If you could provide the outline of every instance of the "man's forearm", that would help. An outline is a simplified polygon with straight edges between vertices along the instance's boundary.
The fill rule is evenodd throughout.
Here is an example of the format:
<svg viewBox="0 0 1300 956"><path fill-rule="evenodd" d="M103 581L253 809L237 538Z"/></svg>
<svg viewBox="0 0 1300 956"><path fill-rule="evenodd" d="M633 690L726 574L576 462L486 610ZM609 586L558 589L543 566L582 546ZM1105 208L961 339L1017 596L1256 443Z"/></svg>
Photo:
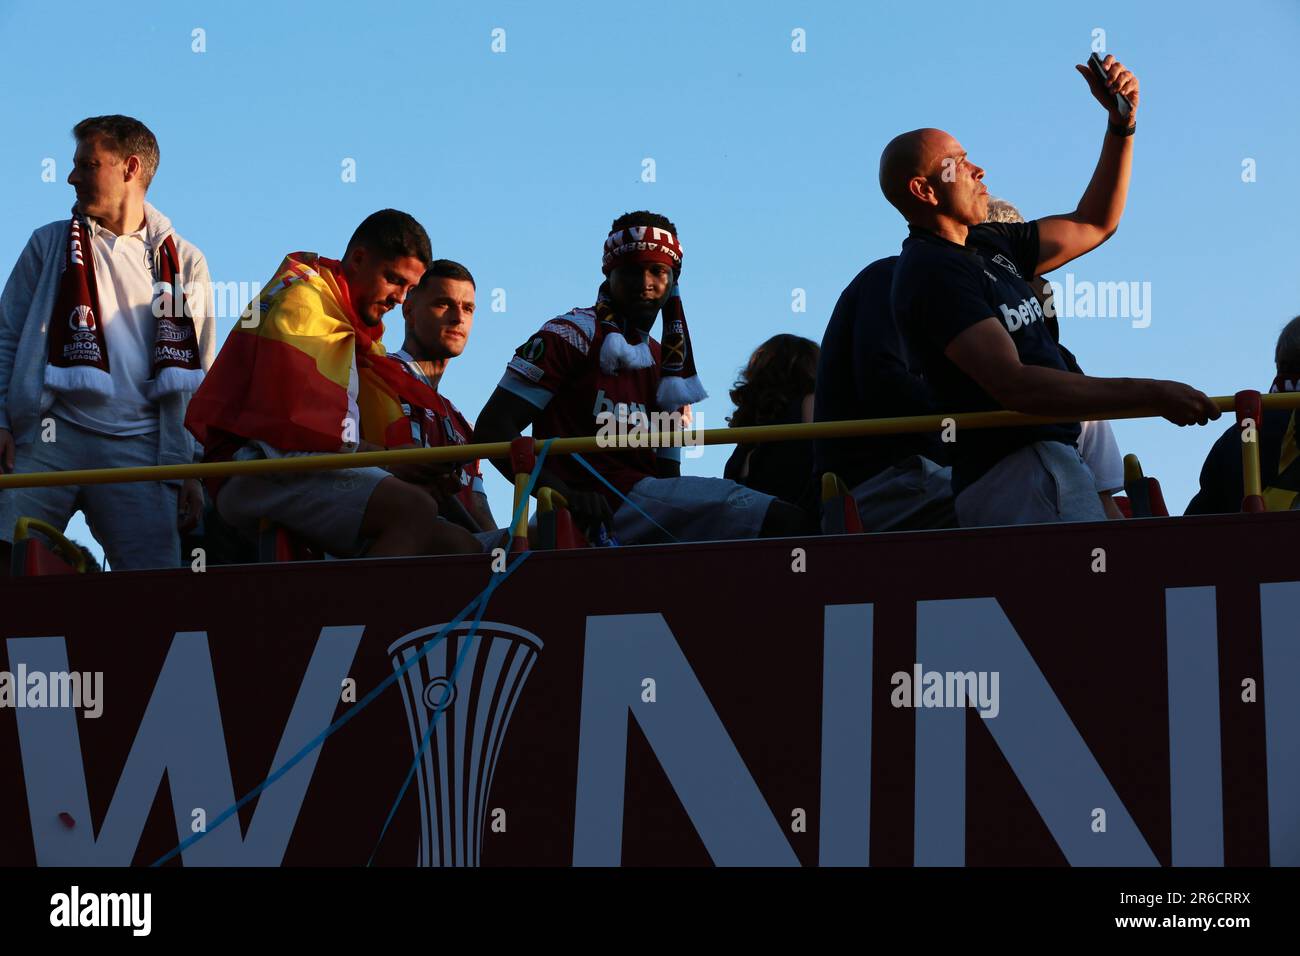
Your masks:
<svg viewBox="0 0 1300 956"><path fill-rule="evenodd" d="M1035 366L1022 366L1016 376L995 397L1010 410L1034 415L1096 417L1133 408L1152 407L1155 403L1154 390L1158 383L1149 379L1117 378L1099 378L1066 371Z"/></svg>

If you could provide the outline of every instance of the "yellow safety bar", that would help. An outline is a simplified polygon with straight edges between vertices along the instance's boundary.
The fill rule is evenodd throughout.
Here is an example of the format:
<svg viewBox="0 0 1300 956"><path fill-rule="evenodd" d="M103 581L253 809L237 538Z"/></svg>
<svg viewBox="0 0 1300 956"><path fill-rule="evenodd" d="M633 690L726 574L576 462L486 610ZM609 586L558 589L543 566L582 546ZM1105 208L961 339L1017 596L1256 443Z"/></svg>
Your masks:
<svg viewBox="0 0 1300 956"><path fill-rule="evenodd" d="M849 493L849 489L837 475L831 472L825 472L822 477L821 501L825 502L840 498Z"/></svg>
<svg viewBox="0 0 1300 956"><path fill-rule="evenodd" d="M474 459L506 459L510 453L510 442L497 442L357 453L322 454L257 460L0 475L0 489L142 481L158 481L278 472L311 471L411 463L453 462ZM806 439L889 435L938 431L952 421L958 429L1007 427L1080 421L1080 416L1033 416L1007 411L990 411L921 416L709 429L677 433L660 433L659 447L673 444L710 445ZM550 454L587 453L611 448L596 436L551 439ZM1266 394L1260 398L1264 409L1294 409L1300 407L1300 392ZM1082 416L1083 420L1111 420L1162 417L1154 409L1136 408L1101 416ZM1234 412L1235 402L1233 395L1211 398L1221 412ZM539 451L542 443L539 439L533 446ZM516 475L516 492L522 489Z"/></svg>
<svg viewBox="0 0 1300 956"><path fill-rule="evenodd" d="M15 545L25 540L33 530L41 533L51 540L56 550L75 567L77 573L86 573L87 561L84 552L53 526L41 520L29 517L21 517L16 521L13 541Z"/></svg>
<svg viewBox="0 0 1300 956"><path fill-rule="evenodd" d="M537 494L539 514L548 513L558 508L567 508L568 504L563 495L548 485L540 489Z"/></svg>
<svg viewBox="0 0 1300 956"><path fill-rule="evenodd" d="M1261 466L1259 454L1258 442L1242 442L1243 484L1245 496L1262 497L1262 489Z"/></svg>
<svg viewBox="0 0 1300 956"><path fill-rule="evenodd" d="M1125 486L1134 481L1142 479L1144 475L1142 467L1138 458L1135 454L1129 453L1124 456L1123 460L1124 482Z"/></svg>
<svg viewBox="0 0 1300 956"><path fill-rule="evenodd" d="M512 540L517 540L527 541L529 516L525 493L529 482L530 475L520 471L514 477L514 489L512 513L516 513L520 516L515 526L512 530ZM462 450L474 446L462 445L457 447ZM465 460L463 453L459 460Z"/></svg>

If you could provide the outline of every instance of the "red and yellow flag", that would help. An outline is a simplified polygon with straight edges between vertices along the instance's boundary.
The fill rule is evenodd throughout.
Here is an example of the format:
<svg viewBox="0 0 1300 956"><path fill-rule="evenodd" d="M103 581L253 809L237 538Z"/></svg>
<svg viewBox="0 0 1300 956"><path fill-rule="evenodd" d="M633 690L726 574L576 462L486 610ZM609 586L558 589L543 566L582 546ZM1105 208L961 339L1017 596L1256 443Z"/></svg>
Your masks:
<svg viewBox="0 0 1300 956"><path fill-rule="evenodd" d="M367 328L355 315L339 262L301 251L287 256L260 295L256 322L238 321L189 405L185 424L212 457L215 450L257 439L285 451L338 452L352 436L387 448L412 444L411 430L401 408L401 399L423 408L436 401L436 393L403 371L399 363L387 356L382 344L383 325ZM349 376L354 360L357 368L360 421L349 426L347 419Z"/></svg>

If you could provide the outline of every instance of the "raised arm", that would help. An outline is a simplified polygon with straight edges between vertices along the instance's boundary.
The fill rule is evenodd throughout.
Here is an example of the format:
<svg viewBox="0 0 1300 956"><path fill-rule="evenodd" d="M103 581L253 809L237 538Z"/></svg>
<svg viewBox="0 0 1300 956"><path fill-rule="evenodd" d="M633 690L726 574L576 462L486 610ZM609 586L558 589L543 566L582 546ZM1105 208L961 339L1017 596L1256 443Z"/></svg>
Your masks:
<svg viewBox="0 0 1300 956"><path fill-rule="evenodd" d="M1074 212L1038 219L1040 247L1037 275L1045 274L1092 250L1108 239L1118 228L1125 206L1131 173L1134 137L1111 131L1135 126L1139 95L1139 79L1109 54L1103 62L1110 81L1104 86L1087 66L1077 65L1095 98L1107 109L1109 125L1104 135L1101 153L1092 177ZM1114 92L1125 94L1133 107L1127 120L1121 119L1114 105Z"/></svg>

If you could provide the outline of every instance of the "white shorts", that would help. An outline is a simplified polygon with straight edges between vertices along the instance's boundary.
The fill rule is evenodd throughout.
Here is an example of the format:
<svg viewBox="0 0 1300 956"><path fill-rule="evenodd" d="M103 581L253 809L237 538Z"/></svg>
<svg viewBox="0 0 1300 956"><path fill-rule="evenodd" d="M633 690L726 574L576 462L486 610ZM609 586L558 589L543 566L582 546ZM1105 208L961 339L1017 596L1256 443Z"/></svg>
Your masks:
<svg viewBox="0 0 1300 956"><path fill-rule="evenodd" d="M1078 447L1079 453L1094 474L1096 490L1100 493L1122 491L1124 486L1124 473L1121 453L1109 421L1082 421Z"/></svg>
<svg viewBox="0 0 1300 956"><path fill-rule="evenodd" d="M1079 521L1104 521L1108 518L1097 496L1095 477L1074 446L1054 441L1039 441L1023 447L1001 459L987 472L957 495L955 505L959 526L972 527Z"/></svg>
<svg viewBox="0 0 1300 956"><path fill-rule="evenodd" d="M678 542L757 538L773 497L726 479L695 476L683 476L674 478L644 478L629 491L627 498L671 534ZM613 535L620 544L666 543L666 535L625 502L614 512Z"/></svg>

